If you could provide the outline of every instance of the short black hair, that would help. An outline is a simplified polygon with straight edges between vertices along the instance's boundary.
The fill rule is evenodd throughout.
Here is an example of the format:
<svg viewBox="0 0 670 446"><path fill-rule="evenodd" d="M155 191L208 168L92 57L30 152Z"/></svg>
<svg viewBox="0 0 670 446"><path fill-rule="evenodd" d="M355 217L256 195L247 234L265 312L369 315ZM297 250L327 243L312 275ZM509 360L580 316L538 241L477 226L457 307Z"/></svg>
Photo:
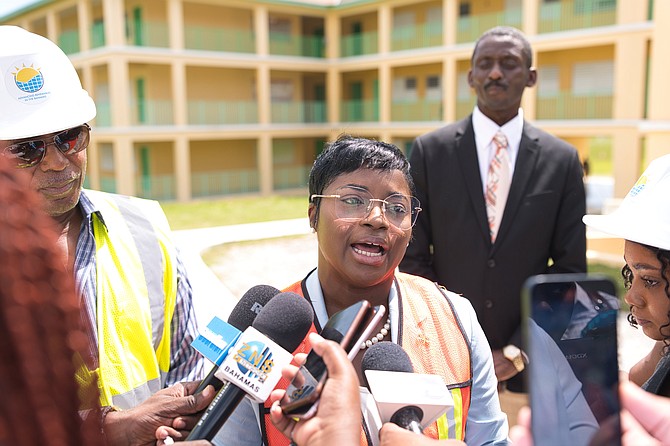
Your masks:
<svg viewBox="0 0 670 446"><path fill-rule="evenodd" d="M478 39L473 50L471 58L471 63L474 62L474 56L481 41L488 37L496 36L497 37L508 37L521 43L522 47L522 54L526 61L527 68L532 67L533 58L531 45L524 33L518 29L510 26L496 26L484 32Z"/></svg>
<svg viewBox="0 0 670 446"><path fill-rule="evenodd" d="M316 159L311 170L309 178L309 195L320 194L340 175L353 172L361 168L388 172L394 170L398 170L402 172L408 184L410 192L414 196L414 183L411 176L409 163L407 159L397 146L386 142L348 135L342 135L335 141L327 144L324 150Z"/></svg>

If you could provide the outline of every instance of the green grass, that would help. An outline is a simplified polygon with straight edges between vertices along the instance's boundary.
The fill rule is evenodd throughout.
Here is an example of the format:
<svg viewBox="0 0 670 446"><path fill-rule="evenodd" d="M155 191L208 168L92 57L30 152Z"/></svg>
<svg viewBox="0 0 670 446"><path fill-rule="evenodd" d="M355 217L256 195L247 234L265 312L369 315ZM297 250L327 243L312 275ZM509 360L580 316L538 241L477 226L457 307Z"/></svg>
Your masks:
<svg viewBox="0 0 670 446"><path fill-rule="evenodd" d="M306 194L298 196L283 195L264 197L234 197L215 200L199 200L186 203L170 202L161 203L172 229L176 230L200 228L298 218L307 216L308 200Z"/></svg>

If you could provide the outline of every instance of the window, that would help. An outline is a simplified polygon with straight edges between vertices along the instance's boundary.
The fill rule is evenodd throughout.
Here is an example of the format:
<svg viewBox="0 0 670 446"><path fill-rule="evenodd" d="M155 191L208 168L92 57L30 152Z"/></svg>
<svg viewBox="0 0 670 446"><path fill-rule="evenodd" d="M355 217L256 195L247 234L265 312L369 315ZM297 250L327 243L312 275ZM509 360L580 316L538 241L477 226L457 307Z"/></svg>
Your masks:
<svg viewBox="0 0 670 446"><path fill-rule="evenodd" d="M572 92L575 95L611 95L614 87L613 70L613 61L597 61L595 62L586 62L574 64L572 78L573 79Z"/></svg>
<svg viewBox="0 0 670 446"><path fill-rule="evenodd" d="M471 15L471 7L470 3L460 3L459 6L459 17L467 17Z"/></svg>
<svg viewBox="0 0 670 446"><path fill-rule="evenodd" d="M394 101L417 101L416 77L398 77L393 80L393 91L392 96Z"/></svg>
<svg viewBox="0 0 670 446"><path fill-rule="evenodd" d="M440 76L436 75L431 75L426 78L426 99L431 100L441 100L442 96L441 87L441 80Z"/></svg>
<svg viewBox="0 0 670 446"><path fill-rule="evenodd" d="M471 97L471 90L469 85L467 76L467 72L463 72L458 74L457 81L457 100L469 100Z"/></svg>
<svg viewBox="0 0 670 446"><path fill-rule="evenodd" d="M560 71L558 66L552 66L542 66L538 68L537 83L537 93L539 98L549 98L558 96L560 92Z"/></svg>

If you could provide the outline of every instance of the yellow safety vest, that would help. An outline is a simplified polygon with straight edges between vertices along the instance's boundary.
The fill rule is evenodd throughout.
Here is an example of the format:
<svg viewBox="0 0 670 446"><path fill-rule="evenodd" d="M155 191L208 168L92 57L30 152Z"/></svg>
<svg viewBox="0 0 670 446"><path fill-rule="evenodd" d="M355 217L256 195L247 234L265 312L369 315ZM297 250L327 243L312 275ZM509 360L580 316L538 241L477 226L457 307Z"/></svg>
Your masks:
<svg viewBox="0 0 670 446"><path fill-rule="evenodd" d="M171 323L175 307L177 288L176 252L169 238L169 225L160 205L154 201L87 190L86 194L100 212L92 214L96 253L97 323L99 368L93 371L79 370L77 379L88 383L94 375L97 379L101 406L115 405L121 408L134 407L162 388L170 365Z"/></svg>
<svg viewBox="0 0 670 446"><path fill-rule="evenodd" d="M420 277L403 273L396 273L396 280L400 305L400 325L398 342L408 354L416 373L435 374L443 377L453 397L454 408L441 417L434 423L424 429L424 434L432 438L464 440L468 412L470 405L472 379L471 348L457 315L449 298L449 292L441 286ZM269 401L261 405L264 443L270 446L284 446L289 444L289 440L273 426L269 416ZM284 290L294 292L304 297L307 291L303 288L304 281L296 283ZM312 348L305 340L294 353L307 352ZM366 432L361 430L361 445L367 445ZM288 382L282 378L277 387L287 388ZM313 324L310 331L317 331Z"/></svg>

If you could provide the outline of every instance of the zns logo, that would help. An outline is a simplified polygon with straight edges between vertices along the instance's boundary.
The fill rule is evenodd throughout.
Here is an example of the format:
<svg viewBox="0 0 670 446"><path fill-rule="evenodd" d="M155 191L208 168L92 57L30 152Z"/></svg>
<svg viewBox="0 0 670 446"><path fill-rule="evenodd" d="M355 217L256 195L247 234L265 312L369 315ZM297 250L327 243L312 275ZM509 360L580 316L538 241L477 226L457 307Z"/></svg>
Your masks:
<svg viewBox="0 0 670 446"><path fill-rule="evenodd" d="M241 372L255 379L262 383L266 380L268 374L271 373L274 363L270 349L264 343L253 341L248 343L244 343L236 353L235 359Z"/></svg>

